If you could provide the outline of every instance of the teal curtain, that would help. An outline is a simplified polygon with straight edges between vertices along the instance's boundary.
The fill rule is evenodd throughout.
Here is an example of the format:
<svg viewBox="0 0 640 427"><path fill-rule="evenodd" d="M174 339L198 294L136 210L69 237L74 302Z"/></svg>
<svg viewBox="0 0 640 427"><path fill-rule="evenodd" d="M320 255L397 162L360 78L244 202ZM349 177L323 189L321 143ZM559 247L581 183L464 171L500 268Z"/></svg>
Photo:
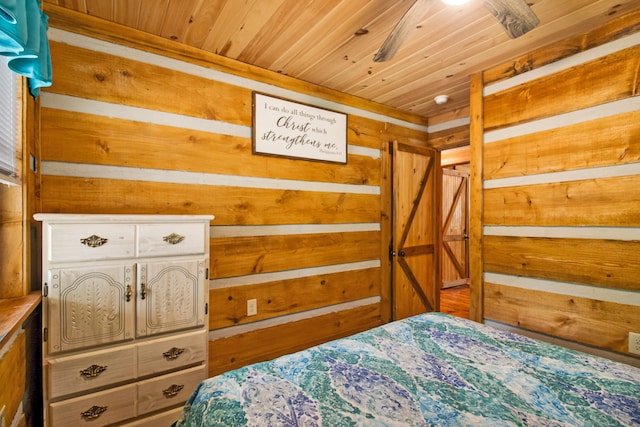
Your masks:
<svg viewBox="0 0 640 427"><path fill-rule="evenodd" d="M33 97L37 97L41 87L46 87L52 85L52 78L51 61L47 36L48 24L48 17L42 12L39 0L0 0L0 55L8 57L7 64L10 69L18 74L25 76L28 80L29 91Z"/></svg>

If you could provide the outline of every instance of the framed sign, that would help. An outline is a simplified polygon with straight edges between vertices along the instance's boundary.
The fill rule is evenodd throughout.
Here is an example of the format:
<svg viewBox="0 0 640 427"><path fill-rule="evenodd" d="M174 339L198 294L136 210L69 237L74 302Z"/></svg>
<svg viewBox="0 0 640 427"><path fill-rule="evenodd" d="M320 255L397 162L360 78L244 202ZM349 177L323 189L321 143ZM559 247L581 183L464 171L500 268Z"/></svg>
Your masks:
<svg viewBox="0 0 640 427"><path fill-rule="evenodd" d="M303 104L293 102L259 93L253 91L253 154L260 154L347 164L347 114L340 113Z"/></svg>

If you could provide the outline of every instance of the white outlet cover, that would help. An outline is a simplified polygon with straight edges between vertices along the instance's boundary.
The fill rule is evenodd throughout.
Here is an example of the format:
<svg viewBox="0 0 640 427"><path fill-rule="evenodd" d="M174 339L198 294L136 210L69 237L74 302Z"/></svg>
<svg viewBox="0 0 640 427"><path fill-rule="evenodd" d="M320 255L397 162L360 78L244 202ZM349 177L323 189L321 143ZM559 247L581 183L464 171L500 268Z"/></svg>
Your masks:
<svg viewBox="0 0 640 427"><path fill-rule="evenodd" d="M640 355L640 333L629 332L628 343L629 341L629 353L633 354Z"/></svg>
<svg viewBox="0 0 640 427"><path fill-rule="evenodd" d="M247 316L252 316L257 315L257 300L255 299L250 299L248 300L247 301Z"/></svg>

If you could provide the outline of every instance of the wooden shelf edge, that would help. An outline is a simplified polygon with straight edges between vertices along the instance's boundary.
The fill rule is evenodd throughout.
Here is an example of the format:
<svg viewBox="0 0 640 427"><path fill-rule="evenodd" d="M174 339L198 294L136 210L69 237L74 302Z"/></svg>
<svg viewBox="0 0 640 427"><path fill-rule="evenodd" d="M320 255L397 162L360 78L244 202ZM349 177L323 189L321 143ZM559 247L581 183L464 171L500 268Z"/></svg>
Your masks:
<svg viewBox="0 0 640 427"><path fill-rule="evenodd" d="M17 330L21 327L24 322L38 306L41 301L41 293L37 291L24 296L14 298L0 299L0 352Z"/></svg>

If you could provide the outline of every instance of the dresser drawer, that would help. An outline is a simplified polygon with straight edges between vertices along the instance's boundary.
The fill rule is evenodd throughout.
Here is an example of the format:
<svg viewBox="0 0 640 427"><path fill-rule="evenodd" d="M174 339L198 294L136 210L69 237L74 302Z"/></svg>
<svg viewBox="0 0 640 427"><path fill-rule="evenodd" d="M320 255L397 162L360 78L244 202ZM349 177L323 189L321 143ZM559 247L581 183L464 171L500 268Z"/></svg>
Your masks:
<svg viewBox="0 0 640 427"><path fill-rule="evenodd" d="M177 369L186 366L205 362L207 346L207 330L203 328L199 331L158 339L151 342L139 344L138 349L138 360L139 364L138 375L141 377L153 374Z"/></svg>
<svg viewBox="0 0 640 427"><path fill-rule="evenodd" d="M204 240L204 227L209 226L201 223L188 223L186 224L140 224L138 231L139 235L138 246L138 253L139 257L158 256L181 255L201 254L205 252L205 244L210 244Z"/></svg>
<svg viewBox="0 0 640 427"><path fill-rule="evenodd" d="M48 261L59 262L89 260L103 260L129 258L135 255L135 225L131 224L51 224L46 232L50 233L49 247L45 252L52 258Z"/></svg>
<svg viewBox="0 0 640 427"><path fill-rule="evenodd" d="M131 418L136 417L136 384L132 384L112 389L54 403L49 404L50 426L103 426Z"/></svg>
<svg viewBox="0 0 640 427"><path fill-rule="evenodd" d="M139 418L134 421L120 425L118 426L127 427L161 427L159 426L169 427L173 425L180 417L182 413L183 409L182 404L181 406L159 413L143 418Z"/></svg>
<svg viewBox="0 0 640 427"><path fill-rule="evenodd" d="M206 379L207 375L207 368L205 364L197 367L191 368L143 381L138 383L138 414L141 415L172 406L184 404L202 380Z"/></svg>
<svg viewBox="0 0 640 427"><path fill-rule="evenodd" d="M62 396L90 390L129 380L136 378L137 358L137 352L134 344L123 347L86 353L79 355L70 356L48 359L49 371L49 398L54 399Z"/></svg>

